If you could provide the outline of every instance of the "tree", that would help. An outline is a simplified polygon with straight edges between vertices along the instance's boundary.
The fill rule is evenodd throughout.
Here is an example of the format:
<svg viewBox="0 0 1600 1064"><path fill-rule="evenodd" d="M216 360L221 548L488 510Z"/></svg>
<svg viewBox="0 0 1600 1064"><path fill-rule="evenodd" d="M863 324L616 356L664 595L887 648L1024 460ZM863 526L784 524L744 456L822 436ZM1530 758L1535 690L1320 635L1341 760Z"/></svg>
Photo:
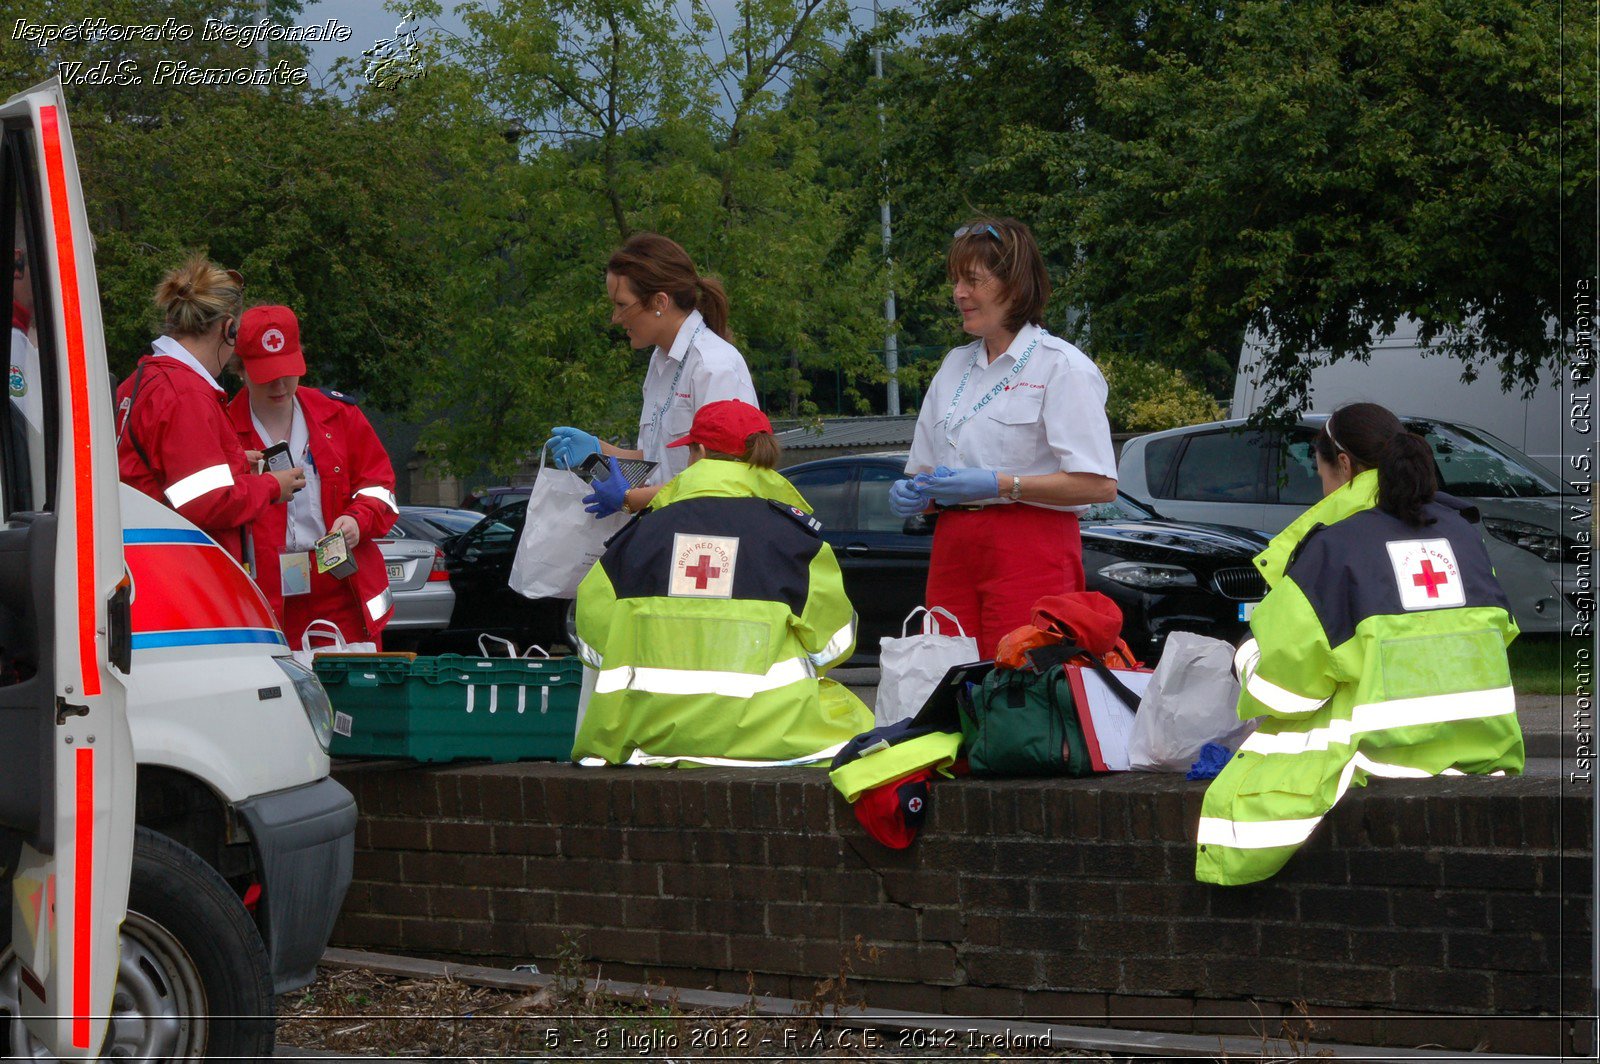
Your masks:
<svg viewBox="0 0 1600 1064"><path fill-rule="evenodd" d="M1594 173L1579 165L1562 170L1558 145L1594 143L1593 110L1573 109L1563 130L1562 99L1593 99L1594 21L1567 19L1556 2L1427 0L1108 4L1071 0L1053 5L956 3L935 8L930 21L950 30L922 42L917 82L900 84L904 98L927 122L903 130L902 157L930 202L945 207L963 200L1030 218L1053 262L1066 267L1066 298L1087 308L1094 344L1200 372L1214 388L1230 377L1246 330L1259 332L1271 354L1267 372L1284 406L1302 400L1315 351L1330 359L1362 355L1405 314L1419 320L1421 335L1462 360L1465 373L1487 362L1507 384L1531 382L1556 351L1549 322L1572 329L1576 305L1559 289L1558 274L1593 275Z"/></svg>

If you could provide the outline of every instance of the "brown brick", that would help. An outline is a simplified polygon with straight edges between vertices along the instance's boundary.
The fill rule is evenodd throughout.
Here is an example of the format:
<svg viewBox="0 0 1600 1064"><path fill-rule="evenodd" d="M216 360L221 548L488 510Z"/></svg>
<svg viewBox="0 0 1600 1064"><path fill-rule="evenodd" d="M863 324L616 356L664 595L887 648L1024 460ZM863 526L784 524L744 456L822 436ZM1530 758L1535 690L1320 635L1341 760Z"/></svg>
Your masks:
<svg viewBox="0 0 1600 1064"><path fill-rule="evenodd" d="M841 907L833 904L808 903L797 905L786 905L774 904L767 907L767 926L770 933L776 935L802 937L831 945L842 939Z"/></svg>
<svg viewBox="0 0 1600 1064"><path fill-rule="evenodd" d="M444 884L454 882L467 885L516 887L526 885L524 858L511 855L473 855L463 855L459 862L460 878L453 881L447 878L432 880Z"/></svg>
<svg viewBox="0 0 1600 1064"><path fill-rule="evenodd" d="M460 949L468 955L482 957L517 957L520 953L503 930L490 921L459 920Z"/></svg>
<svg viewBox="0 0 1600 1064"><path fill-rule="evenodd" d="M1170 926L1163 922L1151 920L1089 920L1084 922L1082 932L1082 948L1091 951L1103 951L1114 954L1165 955L1171 952Z"/></svg>
<svg viewBox="0 0 1600 1064"><path fill-rule="evenodd" d="M1029 993L1024 1000L1022 1017L1032 1022L1045 1022L1075 1026L1105 1026L1107 1022L1109 995L1042 990Z"/></svg>
<svg viewBox="0 0 1600 1064"><path fill-rule="evenodd" d="M499 823L521 823L524 819L521 781L517 776L482 776L480 784L485 819Z"/></svg>
<svg viewBox="0 0 1600 1064"><path fill-rule="evenodd" d="M1142 1030L1184 1032L1192 1031L1193 1001L1185 997L1164 997L1114 994L1109 996L1108 1017L1113 1026L1133 1026Z"/></svg>
<svg viewBox="0 0 1600 1064"><path fill-rule="evenodd" d="M1461 1016L1406 1016L1402 1017L1385 1017L1378 1023L1382 1045L1427 1046L1448 1049L1471 1050L1482 1036L1482 1031L1475 1022L1464 1022Z"/></svg>
<svg viewBox="0 0 1600 1064"><path fill-rule="evenodd" d="M1251 957L1217 957L1206 959L1205 994L1211 997L1260 997L1281 1002L1293 1000L1301 996L1301 979L1302 963Z"/></svg>
<svg viewBox="0 0 1600 1064"><path fill-rule="evenodd" d="M400 919L390 916L359 913L355 914L342 914L337 920L331 939L331 944L355 949L397 949L400 945Z"/></svg>
<svg viewBox="0 0 1600 1064"><path fill-rule="evenodd" d="M486 854L496 852L493 842L493 829L488 823L434 822L428 826L428 848L436 851Z"/></svg>
<svg viewBox="0 0 1600 1064"><path fill-rule="evenodd" d="M1460 1011L1477 1011L1486 1009L1491 1005L1490 980L1486 973L1419 968L1404 968L1394 971L1395 1001L1422 1009L1444 1008Z"/></svg>
<svg viewBox="0 0 1600 1064"><path fill-rule="evenodd" d="M1329 958L1330 963L1301 962L1301 990L1306 1001L1334 1005L1393 1004L1396 1000L1391 968L1349 964L1342 958ZM1268 994L1265 990L1257 989L1259 993Z"/></svg>
<svg viewBox="0 0 1600 1064"><path fill-rule="evenodd" d="M492 892L494 897L493 907L496 921L504 925L554 923L557 894L544 890L497 890Z"/></svg>
<svg viewBox="0 0 1600 1064"><path fill-rule="evenodd" d="M427 825L419 821L407 819L369 819L364 821L370 847L374 849L393 850L418 850L427 848Z"/></svg>
<svg viewBox="0 0 1600 1064"><path fill-rule="evenodd" d="M1500 854L1454 851L1443 854L1441 884L1446 887L1460 887L1480 889L1534 891L1540 888L1541 858L1518 854Z"/></svg>
<svg viewBox="0 0 1600 1064"><path fill-rule="evenodd" d="M695 931L729 935L761 935L768 932L767 904L758 900L731 899L725 900L697 902L695 909Z"/></svg>
<svg viewBox="0 0 1600 1064"><path fill-rule="evenodd" d="M865 955L854 959L854 970L860 978L887 979L945 985L953 984L959 981L956 963L956 950L946 947L921 947L909 945L883 945L867 948Z"/></svg>
<svg viewBox="0 0 1600 1064"><path fill-rule="evenodd" d="M778 935L735 935L729 938L730 964L736 972L749 971L767 973L807 974L803 962L803 950L799 939Z"/></svg>
<svg viewBox="0 0 1600 1064"><path fill-rule="evenodd" d="M372 895L375 910L383 914L401 917L418 916L425 917L429 915L427 888L421 887L385 884L373 887Z"/></svg>
<svg viewBox="0 0 1600 1064"><path fill-rule="evenodd" d="M561 829L548 825L498 824L493 827L493 852L504 854L550 856L560 853Z"/></svg>
<svg viewBox="0 0 1600 1064"><path fill-rule="evenodd" d="M546 799L546 780L538 776L529 775L521 777L522 807L523 811L520 819L526 823L534 825L558 824L550 817ZM560 787L559 783L552 781L550 785Z"/></svg>
<svg viewBox="0 0 1600 1064"><path fill-rule="evenodd" d="M1449 967L1487 969L1503 971L1544 972L1551 969L1555 960L1554 951L1541 933L1481 934L1467 932L1447 935ZM1427 956L1408 959L1411 964L1440 963L1443 959L1434 960Z"/></svg>
<svg viewBox="0 0 1600 1064"><path fill-rule="evenodd" d="M1024 1012L1026 996L1023 991L1001 987L958 986L946 989L942 998L944 1005L940 1011L951 1016L981 1016L993 1018L1001 1018L1020 1015Z"/></svg>
<svg viewBox="0 0 1600 1064"><path fill-rule="evenodd" d="M597 928L586 933L586 946L590 957L609 966L618 963L644 965L658 963L661 957L660 934L655 930L639 928Z"/></svg>
<svg viewBox="0 0 1600 1064"><path fill-rule="evenodd" d="M908 905L953 905L958 897L958 878L956 873L919 868L912 870L884 870L877 877L884 895L891 903Z"/></svg>
<svg viewBox="0 0 1600 1064"><path fill-rule="evenodd" d="M1030 881L1026 879L963 875L959 882L959 896L961 905L970 911L996 908L1024 910L1028 907Z"/></svg>
<svg viewBox="0 0 1600 1064"><path fill-rule="evenodd" d="M432 778L432 787L440 817L459 818L463 816L463 807L460 796L459 784L455 776L437 775Z"/></svg>
<svg viewBox="0 0 1600 1064"><path fill-rule="evenodd" d="M405 949L436 952L459 950L461 924L455 921L422 919L401 920L400 943Z"/></svg>
<svg viewBox="0 0 1600 1064"><path fill-rule="evenodd" d="M724 870L693 864L665 864L660 869L663 895L675 897L716 899L732 897L734 884L731 876Z"/></svg>
<svg viewBox="0 0 1600 1064"><path fill-rule="evenodd" d="M1262 956L1295 960L1324 961L1339 961L1350 955L1351 933L1341 928L1291 924L1284 926L1274 926L1262 935L1260 947ZM1366 938L1386 936L1395 932L1358 932Z"/></svg>
<svg viewBox="0 0 1600 1064"><path fill-rule="evenodd" d="M841 926L844 937L848 939L858 935L869 941L917 941L918 935L917 916L915 911L909 908L884 905L871 905L855 906L846 905L841 908Z"/></svg>
<svg viewBox="0 0 1600 1064"><path fill-rule="evenodd" d="M704 967L714 970L729 968L729 936L694 933L660 932L660 945L662 963L694 967Z"/></svg>
<svg viewBox="0 0 1600 1064"><path fill-rule="evenodd" d="M1103 911L1103 901L1108 898L1113 902L1115 911L1128 916L1159 916L1174 920L1199 916L1208 910L1210 889L1200 884L1189 882L1174 883L1125 881L1113 888L1084 892L1080 906L1094 906L1093 911Z"/></svg>
<svg viewBox="0 0 1600 1064"><path fill-rule="evenodd" d="M1202 958L1190 956L1122 957L1120 987L1127 993L1138 994L1160 991L1195 994L1206 985L1205 964Z"/></svg>
<svg viewBox="0 0 1600 1064"><path fill-rule="evenodd" d="M1359 1045L1376 1045L1379 1035L1379 1025L1376 1017L1352 1015L1350 1009L1331 1006L1306 1005L1304 1017L1300 1016L1298 1007L1288 1014L1288 1023L1310 1023L1312 1040L1323 1042L1335 1042Z"/></svg>
<svg viewBox="0 0 1600 1064"><path fill-rule="evenodd" d="M941 1007L941 987L909 982L872 982L861 987L867 1005L871 1008L897 1012L937 1013ZM895 1033L886 1031L881 1034L889 1045L898 1045L898 1037Z"/></svg>
<svg viewBox="0 0 1600 1064"><path fill-rule="evenodd" d="M1174 951L1181 955L1228 957L1254 957L1260 954L1264 940L1268 940L1280 929L1275 927L1269 932L1263 932L1262 925L1252 921L1185 921L1174 922L1171 929Z"/></svg>
<svg viewBox="0 0 1600 1064"><path fill-rule="evenodd" d="M610 861L618 861L624 858L624 834L619 831L599 827L584 829L574 829L563 832L561 847L563 855L579 859L592 858Z"/></svg>
<svg viewBox="0 0 1600 1064"><path fill-rule="evenodd" d="M920 939L925 942L942 942L959 943L966 937L967 931L963 910L957 908L926 908L920 912L919 921Z"/></svg>
<svg viewBox="0 0 1600 1064"><path fill-rule="evenodd" d="M446 885L472 882L466 878L465 869L467 859L466 855L406 852L400 855L400 875L395 878L414 884L441 884Z"/></svg>
<svg viewBox="0 0 1600 1064"><path fill-rule="evenodd" d="M623 926L623 899L613 895L587 894L576 892L567 892L556 895L556 918L558 922L574 926L603 927Z"/></svg>
<svg viewBox="0 0 1600 1064"><path fill-rule="evenodd" d="M797 782L781 782L776 785L775 795L776 815L771 827L775 832L802 832L807 830L805 798L808 787Z"/></svg>
<svg viewBox="0 0 1600 1064"><path fill-rule="evenodd" d="M1043 789L1038 787L1020 787L1015 791L1016 813L1016 826L1018 833L1024 836L1048 836L1043 797Z"/></svg>
<svg viewBox="0 0 1600 1064"><path fill-rule="evenodd" d="M1269 1002L1259 1002L1254 1000L1198 998L1193 1001L1193 1029L1198 1034L1234 1035L1264 1040L1275 1036L1279 1029L1284 1006Z"/></svg>
<svg viewBox="0 0 1600 1064"><path fill-rule="evenodd" d="M489 890L465 887L433 886L427 889L429 914L435 918L466 920L491 920L491 896Z"/></svg>
<svg viewBox="0 0 1600 1064"><path fill-rule="evenodd" d="M1045 955L1045 984L1052 989L1066 990L1110 991L1120 987L1122 977L1119 958L1115 955L1081 950L1074 953Z"/></svg>
<svg viewBox="0 0 1600 1064"><path fill-rule="evenodd" d="M454 773L454 783L459 792L459 815L464 819L481 819L485 816L482 790L482 777ZM440 781L441 800L442 802L446 778L441 776Z"/></svg>
<svg viewBox="0 0 1600 1064"><path fill-rule="evenodd" d="M695 836L693 859L700 863L713 866L728 865L750 865L759 866L767 864L767 835L759 833L746 831L708 832Z"/></svg>
<svg viewBox="0 0 1600 1064"><path fill-rule="evenodd" d="M1562 1011L1560 977L1550 973L1496 972L1493 978L1493 1011L1497 1013L1527 1013L1540 1012L1557 1013Z"/></svg>
<svg viewBox="0 0 1600 1064"><path fill-rule="evenodd" d="M1328 923L1355 928L1360 927L1391 927L1390 896L1388 892L1375 889L1360 889L1308 887L1299 891L1299 920L1313 923ZM1234 889L1221 887L1217 893Z"/></svg>

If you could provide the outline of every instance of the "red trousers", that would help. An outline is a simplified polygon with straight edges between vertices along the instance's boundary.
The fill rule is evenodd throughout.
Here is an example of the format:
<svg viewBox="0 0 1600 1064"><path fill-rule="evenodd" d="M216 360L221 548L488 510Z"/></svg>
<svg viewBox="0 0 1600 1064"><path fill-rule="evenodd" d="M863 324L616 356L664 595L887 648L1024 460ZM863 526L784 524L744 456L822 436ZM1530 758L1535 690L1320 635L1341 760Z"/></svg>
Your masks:
<svg viewBox="0 0 1600 1064"><path fill-rule="evenodd" d="M956 616L968 635L975 637L981 657L992 658L1001 637L1030 622L1033 606L1041 597L1086 589L1077 514L1022 504L998 504L972 510L948 509L941 512L936 523L926 594L927 607L942 606Z"/></svg>
<svg viewBox="0 0 1600 1064"><path fill-rule="evenodd" d="M285 635L292 649L302 649L301 640L308 625L315 620L327 620L336 624L346 642L374 642L382 650L381 635L368 635L367 620L350 581L317 571L312 563L310 593L285 597L282 621ZM314 647L321 649L329 643L325 637L314 641Z"/></svg>

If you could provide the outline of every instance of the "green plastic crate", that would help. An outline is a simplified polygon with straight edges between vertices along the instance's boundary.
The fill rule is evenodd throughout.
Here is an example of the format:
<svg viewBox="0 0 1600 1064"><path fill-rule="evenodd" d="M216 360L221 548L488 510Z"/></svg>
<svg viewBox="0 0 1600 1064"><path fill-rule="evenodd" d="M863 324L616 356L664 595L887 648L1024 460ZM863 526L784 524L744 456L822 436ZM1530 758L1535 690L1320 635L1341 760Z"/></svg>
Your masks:
<svg viewBox="0 0 1600 1064"><path fill-rule="evenodd" d="M335 756L407 758L428 763L480 758L499 762L529 759L567 760L572 752L582 674L581 661L573 657L549 659L489 658L454 655L414 658L350 655L320 655L314 659L314 670L329 694L337 718L331 752Z"/></svg>

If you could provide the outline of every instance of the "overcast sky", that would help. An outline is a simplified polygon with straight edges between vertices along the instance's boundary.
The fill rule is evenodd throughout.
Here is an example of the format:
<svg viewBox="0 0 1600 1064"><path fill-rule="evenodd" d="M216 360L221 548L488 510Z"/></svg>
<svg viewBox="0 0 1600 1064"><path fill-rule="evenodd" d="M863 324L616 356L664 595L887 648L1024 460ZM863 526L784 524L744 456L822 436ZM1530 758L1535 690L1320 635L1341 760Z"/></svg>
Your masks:
<svg viewBox="0 0 1600 1064"><path fill-rule="evenodd" d="M308 26L333 18L353 30L349 42L323 42L310 44L312 82L319 83L327 76L338 57L349 57L359 61L362 52L381 40L393 38L397 20L394 14L384 9L381 0L309 0L297 24ZM443 0L445 11L435 25L446 33L461 33L464 27L452 11L459 0ZM737 0L709 0L709 8L726 26L734 11ZM857 24L869 26L872 18L871 0L855 0ZM909 0L881 0L884 9L910 6Z"/></svg>

